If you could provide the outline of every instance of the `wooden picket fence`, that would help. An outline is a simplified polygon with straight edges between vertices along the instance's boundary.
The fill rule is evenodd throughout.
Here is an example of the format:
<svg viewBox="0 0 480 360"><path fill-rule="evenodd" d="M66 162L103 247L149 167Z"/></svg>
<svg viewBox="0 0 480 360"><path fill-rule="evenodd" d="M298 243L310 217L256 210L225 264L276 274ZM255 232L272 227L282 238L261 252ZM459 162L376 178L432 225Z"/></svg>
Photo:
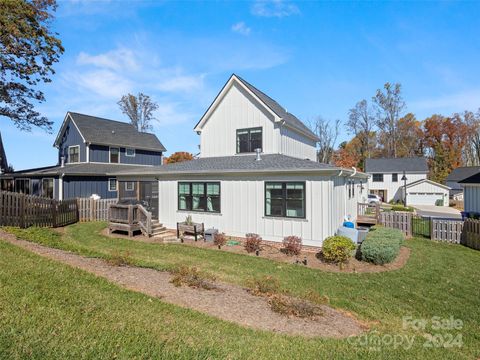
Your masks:
<svg viewBox="0 0 480 360"><path fill-rule="evenodd" d="M108 210L109 206L117 203L117 199L100 199L96 200L92 198L78 198L77 200L79 212L79 221L83 222L92 221L108 221Z"/></svg>
<svg viewBox="0 0 480 360"><path fill-rule="evenodd" d="M26 228L31 226L46 227L58 227L67 225L78 222L78 208L76 200L71 200L59 201L47 198L4 191L0 191L0 226L17 226L22 228Z"/></svg>
<svg viewBox="0 0 480 360"><path fill-rule="evenodd" d="M408 212L381 212L379 219L379 223L384 226L401 230L407 236L422 236L433 240L457 244L461 244L480 251L480 220L467 219L463 221L459 219L423 218Z"/></svg>

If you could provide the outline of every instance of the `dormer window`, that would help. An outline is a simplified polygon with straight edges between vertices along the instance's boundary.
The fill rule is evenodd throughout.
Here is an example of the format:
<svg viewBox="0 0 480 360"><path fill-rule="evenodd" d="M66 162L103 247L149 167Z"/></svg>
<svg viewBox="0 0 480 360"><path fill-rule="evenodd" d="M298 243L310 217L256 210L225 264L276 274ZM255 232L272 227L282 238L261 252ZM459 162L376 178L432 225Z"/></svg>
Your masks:
<svg viewBox="0 0 480 360"><path fill-rule="evenodd" d="M74 145L76 146L69 146L68 149L68 162L71 163L76 163L80 162L80 146L78 145Z"/></svg>
<svg viewBox="0 0 480 360"><path fill-rule="evenodd" d="M255 152L255 149L262 149L262 128L260 127L258 128L254 128L240 129L236 131L237 139L237 153L251 153Z"/></svg>
<svg viewBox="0 0 480 360"><path fill-rule="evenodd" d="M110 147L110 163L118 163L120 162L120 158L119 153L120 155L120 149L117 147Z"/></svg>

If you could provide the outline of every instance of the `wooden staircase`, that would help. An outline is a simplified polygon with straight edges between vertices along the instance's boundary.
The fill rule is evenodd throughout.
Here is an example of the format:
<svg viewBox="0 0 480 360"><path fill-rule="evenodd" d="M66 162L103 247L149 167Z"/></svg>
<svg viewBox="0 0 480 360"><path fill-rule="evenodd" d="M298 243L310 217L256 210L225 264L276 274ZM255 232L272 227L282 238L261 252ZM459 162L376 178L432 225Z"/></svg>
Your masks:
<svg viewBox="0 0 480 360"><path fill-rule="evenodd" d="M172 233L168 230L167 230L165 226L157 220L152 220L151 225L151 234L149 234L153 237L160 237L163 235L168 233L168 234Z"/></svg>

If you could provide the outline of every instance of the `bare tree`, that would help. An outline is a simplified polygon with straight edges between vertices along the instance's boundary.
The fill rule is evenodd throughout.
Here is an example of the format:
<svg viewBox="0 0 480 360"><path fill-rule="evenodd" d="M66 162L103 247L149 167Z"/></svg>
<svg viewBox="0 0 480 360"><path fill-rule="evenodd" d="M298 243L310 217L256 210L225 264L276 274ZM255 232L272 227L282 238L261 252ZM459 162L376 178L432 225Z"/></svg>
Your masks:
<svg viewBox="0 0 480 360"><path fill-rule="evenodd" d="M386 155L390 157L397 157L398 129L398 122L406 106L401 95L401 83L391 84L387 82L384 86L384 92L382 89L378 89L376 94L372 99L377 111L376 124L384 136Z"/></svg>
<svg viewBox="0 0 480 360"><path fill-rule="evenodd" d="M122 96L122 97L118 104L123 113L128 116L132 125L135 126L138 131L142 132L146 132L153 129L151 123L154 119L153 112L158 109L158 104L152 101L149 96L142 93L140 93L136 96L130 94Z"/></svg>
<svg viewBox="0 0 480 360"><path fill-rule="evenodd" d="M459 114L454 114L454 117L463 117L463 121L466 123L470 130L468 136L467 144L465 147L463 154L464 160L464 164L468 166L476 166L480 165L480 109L475 113L468 111L464 111L463 115Z"/></svg>
<svg viewBox="0 0 480 360"><path fill-rule="evenodd" d="M316 134L319 140L317 144L317 161L323 163L331 163L334 152L335 145L338 137L339 131L340 120L336 120L333 124L322 118L323 117L318 116L310 125L311 130Z"/></svg>
<svg viewBox="0 0 480 360"><path fill-rule="evenodd" d="M371 143L372 133L375 127L375 118L366 100L360 100L355 106L355 107L349 110L349 118L346 124L348 132L354 135L361 143L360 151L362 163L366 158L370 158L371 154Z"/></svg>

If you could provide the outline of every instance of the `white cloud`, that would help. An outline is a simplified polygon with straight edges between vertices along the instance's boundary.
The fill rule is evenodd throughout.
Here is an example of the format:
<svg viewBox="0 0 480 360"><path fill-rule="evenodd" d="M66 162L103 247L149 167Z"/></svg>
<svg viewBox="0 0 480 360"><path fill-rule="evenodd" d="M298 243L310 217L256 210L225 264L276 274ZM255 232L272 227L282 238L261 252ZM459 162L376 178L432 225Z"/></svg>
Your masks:
<svg viewBox="0 0 480 360"><path fill-rule="evenodd" d="M189 92L201 89L203 87L203 83L204 75L193 76L187 75L180 75L176 76L175 75L171 76L166 76L166 78L158 83L156 87L158 89L165 92Z"/></svg>
<svg viewBox="0 0 480 360"><path fill-rule="evenodd" d="M83 89L94 93L101 98L116 98L118 99L123 95L133 90L133 83L127 78L113 71L106 69L100 69L98 70L79 72L71 72L68 76L72 81Z"/></svg>
<svg viewBox="0 0 480 360"><path fill-rule="evenodd" d="M276 17L280 18L300 14L299 8L294 4L290 2L281 0L257 0L252 6L251 10L252 14L256 16L267 17Z"/></svg>
<svg viewBox="0 0 480 360"><path fill-rule="evenodd" d="M247 36L250 34L251 30L251 28L246 25L245 22L242 21L232 25L231 30L236 33Z"/></svg>
<svg viewBox="0 0 480 360"><path fill-rule="evenodd" d="M80 65L91 65L102 68L106 68L118 71L121 70L131 71L132 70L137 70L139 66L136 59L133 51L129 49L123 48L119 48L102 54L96 55L90 55L84 52L80 52L77 58L77 63Z"/></svg>

